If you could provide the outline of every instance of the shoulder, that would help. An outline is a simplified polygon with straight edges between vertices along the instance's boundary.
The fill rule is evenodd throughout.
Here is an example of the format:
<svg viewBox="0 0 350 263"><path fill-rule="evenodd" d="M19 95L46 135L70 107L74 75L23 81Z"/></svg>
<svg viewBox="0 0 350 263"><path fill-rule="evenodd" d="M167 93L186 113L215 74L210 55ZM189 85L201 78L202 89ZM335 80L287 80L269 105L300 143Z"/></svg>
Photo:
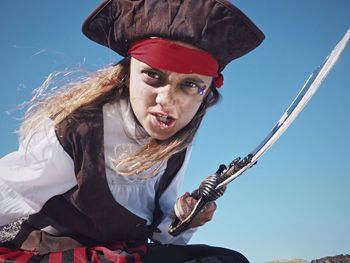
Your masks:
<svg viewBox="0 0 350 263"><path fill-rule="evenodd" d="M90 130L100 127L103 120L102 107L104 105L99 105L95 106L84 106L79 108L70 114L60 122L55 125L55 131L60 137L65 136L72 133L84 136L84 135L88 134Z"/></svg>
<svg viewBox="0 0 350 263"><path fill-rule="evenodd" d="M81 147L87 143L92 142L92 139L97 140L103 137L103 121L102 106L98 105L99 106L87 106L81 107L73 112L65 118L62 121L55 125L55 132L58 139L62 146L71 156L78 151L80 151Z"/></svg>

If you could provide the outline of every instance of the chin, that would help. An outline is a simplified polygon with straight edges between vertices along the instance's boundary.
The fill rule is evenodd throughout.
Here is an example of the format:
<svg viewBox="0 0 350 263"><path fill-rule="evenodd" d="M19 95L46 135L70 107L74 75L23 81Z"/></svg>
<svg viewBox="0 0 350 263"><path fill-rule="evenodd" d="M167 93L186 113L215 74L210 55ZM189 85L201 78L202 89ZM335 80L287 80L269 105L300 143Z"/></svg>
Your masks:
<svg viewBox="0 0 350 263"><path fill-rule="evenodd" d="M167 133L162 134L157 132L148 132L148 133L152 139L154 139L158 140L163 141L168 139L175 134L175 132Z"/></svg>
<svg viewBox="0 0 350 263"><path fill-rule="evenodd" d="M170 135L151 135L152 138L160 141L164 141L168 139L172 136L172 134Z"/></svg>

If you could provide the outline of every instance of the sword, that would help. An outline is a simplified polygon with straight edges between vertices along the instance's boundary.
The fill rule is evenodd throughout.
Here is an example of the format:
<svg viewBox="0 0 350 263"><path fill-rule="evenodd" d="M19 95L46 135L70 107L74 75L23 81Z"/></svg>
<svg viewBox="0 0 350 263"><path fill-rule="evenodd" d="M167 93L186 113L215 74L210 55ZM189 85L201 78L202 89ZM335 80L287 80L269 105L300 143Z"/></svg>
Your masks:
<svg viewBox="0 0 350 263"><path fill-rule="evenodd" d="M337 44L321 65L316 68L309 77L293 101L272 129L257 147L242 159L239 157L234 159L228 166L221 164L215 174L209 176L200 184L199 188L192 192L191 196L197 200L192 212L181 222L177 217L170 226L168 231L171 235L176 236L188 228L193 219L207 203L215 200L224 194L227 185L241 175L248 169L255 165L260 157L277 141L304 108L315 93L319 88L321 84L337 61L348 42L350 38L350 29L348 29L344 36Z"/></svg>

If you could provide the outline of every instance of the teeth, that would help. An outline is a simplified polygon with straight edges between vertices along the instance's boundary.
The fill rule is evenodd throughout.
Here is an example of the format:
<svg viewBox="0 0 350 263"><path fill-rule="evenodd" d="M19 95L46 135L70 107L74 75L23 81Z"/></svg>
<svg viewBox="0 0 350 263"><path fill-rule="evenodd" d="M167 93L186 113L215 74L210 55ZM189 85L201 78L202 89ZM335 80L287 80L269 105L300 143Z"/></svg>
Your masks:
<svg viewBox="0 0 350 263"><path fill-rule="evenodd" d="M170 117L166 115L157 115L158 119L162 122L167 123L170 121Z"/></svg>

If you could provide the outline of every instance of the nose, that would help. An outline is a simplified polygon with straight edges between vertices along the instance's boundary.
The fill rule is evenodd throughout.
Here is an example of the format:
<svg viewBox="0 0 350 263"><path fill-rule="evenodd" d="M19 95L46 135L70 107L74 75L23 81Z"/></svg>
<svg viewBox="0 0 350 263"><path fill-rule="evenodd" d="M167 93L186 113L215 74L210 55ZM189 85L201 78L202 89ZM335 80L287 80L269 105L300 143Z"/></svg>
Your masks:
<svg viewBox="0 0 350 263"><path fill-rule="evenodd" d="M157 88L156 91L157 92L155 102L156 100L156 103L161 105L163 107L167 107L175 104L174 87L171 86L173 85L168 84L168 85L161 87Z"/></svg>

